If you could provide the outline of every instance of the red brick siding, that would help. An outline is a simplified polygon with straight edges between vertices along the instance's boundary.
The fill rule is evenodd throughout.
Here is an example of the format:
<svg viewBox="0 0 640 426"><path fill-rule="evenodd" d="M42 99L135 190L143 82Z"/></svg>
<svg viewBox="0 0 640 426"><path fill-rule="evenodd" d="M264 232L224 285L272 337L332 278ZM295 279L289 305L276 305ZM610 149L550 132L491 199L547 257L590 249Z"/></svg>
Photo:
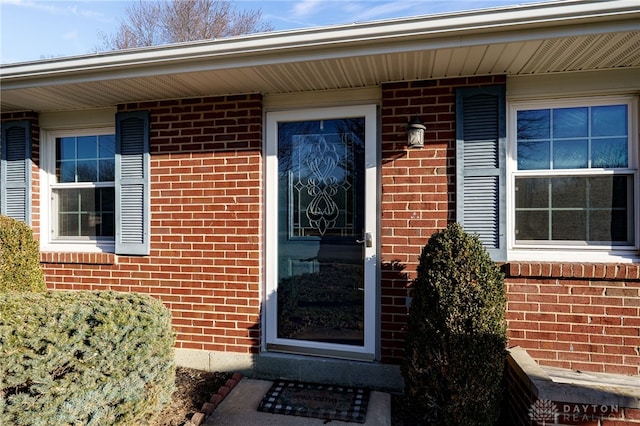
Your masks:
<svg viewBox="0 0 640 426"><path fill-rule="evenodd" d="M510 344L522 346L535 360L544 365L588 371L640 375L640 267L630 264L593 264L525 263L521 262L506 265L508 304L507 315Z"/></svg>
<svg viewBox="0 0 640 426"><path fill-rule="evenodd" d="M260 285L262 248L262 115L261 96L257 95L232 96L138 103L120 106L119 111L150 110L151 117L151 254L143 257L80 253L43 253L42 260L48 287L59 290L110 290L146 293L160 299L172 310L174 326L177 332L177 347L196 349L250 353L258 351L260 338Z"/></svg>
<svg viewBox="0 0 640 426"><path fill-rule="evenodd" d="M381 262L382 268L381 299L381 333L383 362L398 363L402 358L407 309L406 302L408 284L414 278L419 254L431 235L444 227L455 218L455 89L462 87L505 84L505 76L494 76L382 84L381 163L382 188L381 201ZM424 121L427 128L424 148L408 150L407 143L406 123L416 114Z"/></svg>

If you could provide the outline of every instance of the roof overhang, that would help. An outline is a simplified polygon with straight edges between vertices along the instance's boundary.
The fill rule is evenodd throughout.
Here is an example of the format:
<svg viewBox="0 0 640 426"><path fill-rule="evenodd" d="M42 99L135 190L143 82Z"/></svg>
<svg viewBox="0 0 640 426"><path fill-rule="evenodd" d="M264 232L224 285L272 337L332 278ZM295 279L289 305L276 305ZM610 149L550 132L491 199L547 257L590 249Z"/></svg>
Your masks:
<svg viewBox="0 0 640 426"><path fill-rule="evenodd" d="M217 40L152 47L0 66L1 111L5 112L25 110L48 111L96 108L137 101L242 93L288 93L373 86L384 82L493 74L529 75L627 68L640 70L640 5L637 0L613 0L609 1L564 1L337 26L258 34Z"/></svg>

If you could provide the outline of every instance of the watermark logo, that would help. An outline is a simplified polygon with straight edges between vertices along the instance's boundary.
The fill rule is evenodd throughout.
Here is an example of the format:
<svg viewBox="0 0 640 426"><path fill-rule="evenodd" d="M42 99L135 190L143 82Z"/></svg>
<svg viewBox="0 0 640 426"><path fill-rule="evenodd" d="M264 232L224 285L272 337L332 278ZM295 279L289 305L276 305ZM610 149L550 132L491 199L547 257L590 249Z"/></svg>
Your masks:
<svg viewBox="0 0 640 426"><path fill-rule="evenodd" d="M537 424L542 426L556 424L559 414L558 408L556 404L552 401L546 400L536 400L529 409L529 418Z"/></svg>
<svg viewBox="0 0 640 426"><path fill-rule="evenodd" d="M588 421L610 419L620 417L620 411L618 406L614 406L591 404L561 403L548 400L536 400L529 409L529 417L533 424L540 426L561 425L576 425Z"/></svg>

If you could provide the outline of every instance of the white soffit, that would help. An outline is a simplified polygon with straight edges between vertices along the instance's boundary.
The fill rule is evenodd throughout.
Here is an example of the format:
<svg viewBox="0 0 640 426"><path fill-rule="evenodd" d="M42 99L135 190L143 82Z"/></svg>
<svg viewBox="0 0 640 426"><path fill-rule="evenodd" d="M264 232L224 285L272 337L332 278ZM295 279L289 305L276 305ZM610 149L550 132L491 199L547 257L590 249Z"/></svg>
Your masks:
<svg viewBox="0 0 640 426"><path fill-rule="evenodd" d="M241 93L279 94L376 86L383 82L494 74L513 76L627 68L640 70L640 3L636 0L566 1L312 29L261 34L211 41L148 48L1 66L0 71L1 107L3 112L19 110L43 111L96 108L137 101Z"/></svg>

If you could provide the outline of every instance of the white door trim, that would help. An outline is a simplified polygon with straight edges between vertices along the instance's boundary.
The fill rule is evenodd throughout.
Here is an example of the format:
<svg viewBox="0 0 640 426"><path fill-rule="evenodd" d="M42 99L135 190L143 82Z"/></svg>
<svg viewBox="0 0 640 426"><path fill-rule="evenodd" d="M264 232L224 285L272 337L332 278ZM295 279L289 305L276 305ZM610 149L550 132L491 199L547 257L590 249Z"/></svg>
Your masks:
<svg viewBox="0 0 640 426"><path fill-rule="evenodd" d="M376 359L378 340L378 323L377 319L378 307L377 288L378 238L378 218L377 145L377 106L365 105L307 109L288 111L267 112L266 117L265 142L265 235L265 261L264 328L264 349L351 359L372 360ZM278 122L348 118L365 117L365 231L371 233L371 247L365 247L365 255L364 346L354 346L341 344L305 341L277 338L277 299L276 295L278 274L278 177L277 134Z"/></svg>

